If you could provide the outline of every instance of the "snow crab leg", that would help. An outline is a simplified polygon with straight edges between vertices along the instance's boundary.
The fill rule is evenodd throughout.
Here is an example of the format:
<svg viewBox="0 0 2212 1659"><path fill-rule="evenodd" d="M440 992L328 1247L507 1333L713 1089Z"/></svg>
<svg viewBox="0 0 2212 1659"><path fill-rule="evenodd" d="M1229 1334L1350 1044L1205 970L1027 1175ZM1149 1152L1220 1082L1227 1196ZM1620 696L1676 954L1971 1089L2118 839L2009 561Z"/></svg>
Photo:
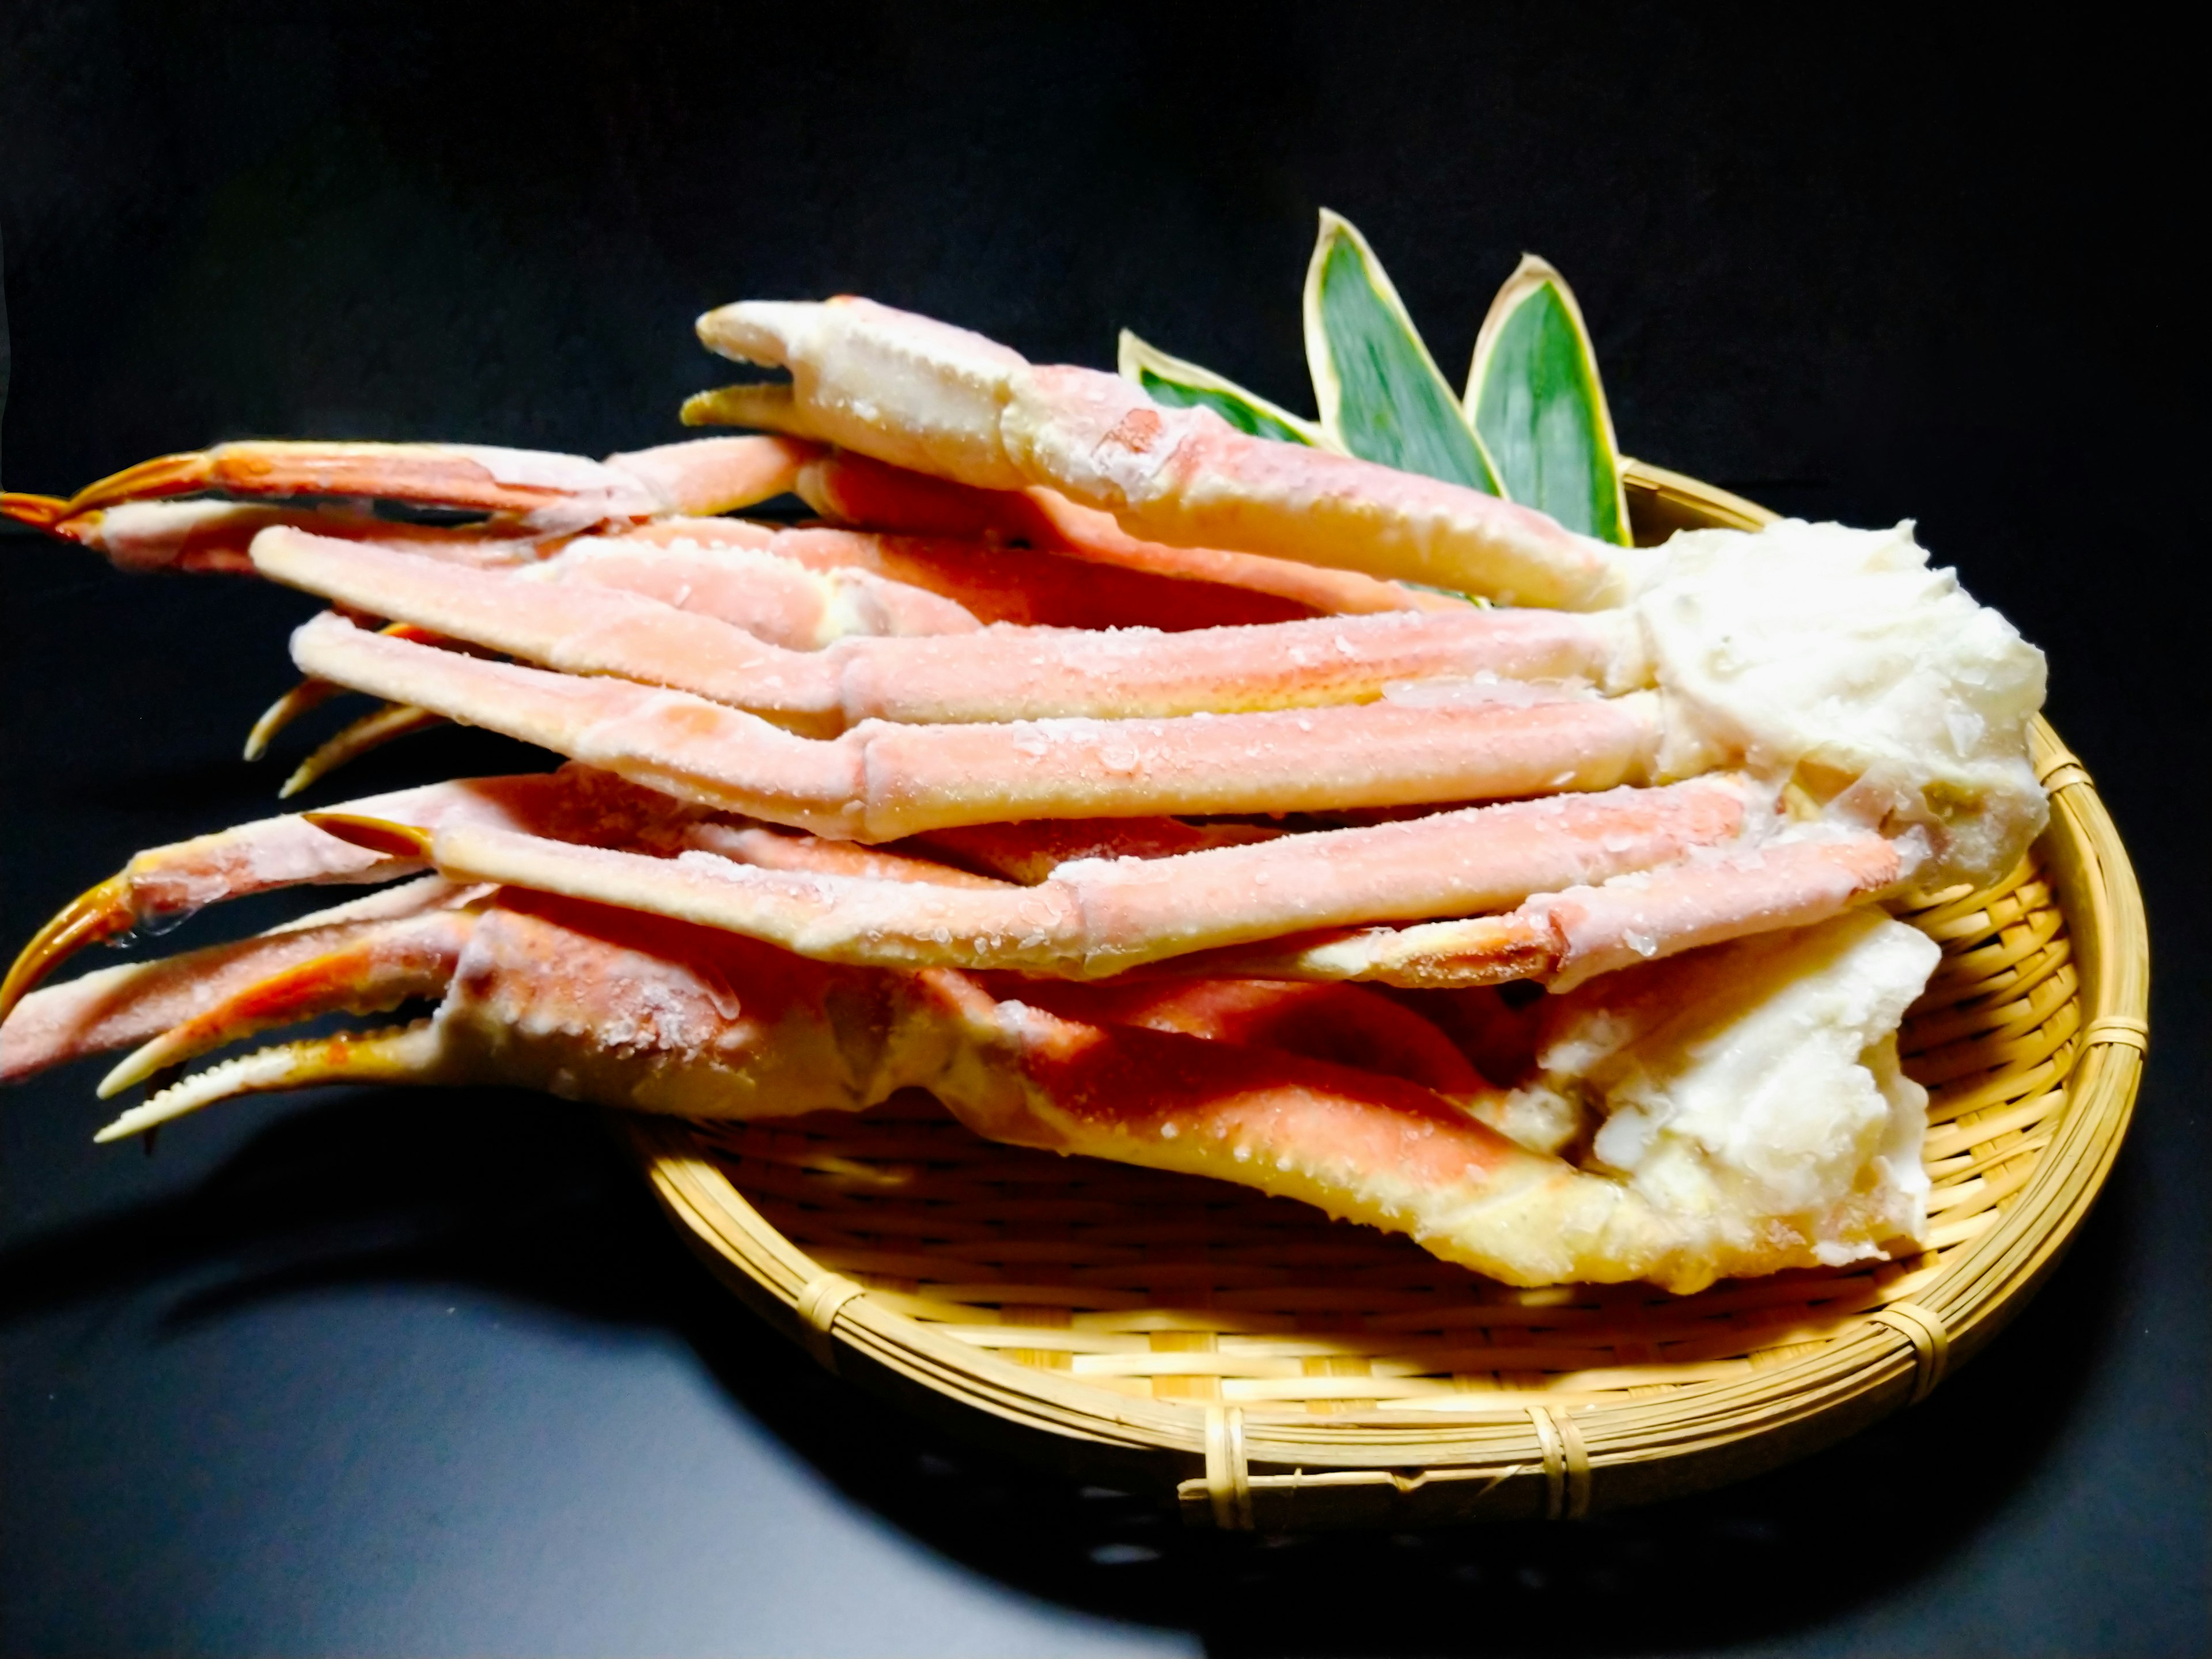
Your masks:
<svg viewBox="0 0 2212 1659"><path fill-rule="evenodd" d="M1571 609L1598 609L1621 598L1620 572L1606 548L1539 514L1474 490L1336 454L1255 439L1206 409L1164 409L1120 376L1075 368L1032 366L1009 348L952 326L846 295L826 302L744 301L706 313L697 326L708 348L738 361L791 372L789 384L737 386L697 396L685 408L687 422L748 425L835 444L902 468L994 491L1047 488L1081 507L1111 514L1130 535L1170 545L1223 548L1486 595L1503 602Z"/></svg>
<svg viewBox="0 0 2212 1659"><path fill-rule="evenodd" d="M0 988L0 1018L76 951L140 927L170 925L214 902L279 888L303 884L379 884L427 870L427 863L404 846L378 850L332 836L301 814L265 819L139 854L122 871L87 890L42 927L17 956ZM428 831L466 818L552 838L673 849L698 811L661 794L633 787L605 774L572 767L558 773L453 781L362 799L344 809L362 817Z"/></svg>
<svg viewBox="0 0 2212 1659"><path fill-rule="evenodd" d="M1813 1261L1917 1224L1911 1192L1790 1192L1758 1203L1680 1205L1517 1143L1490 1125L1511 1105L1425 1020L1342 987L1224 985L1100 994L1071 987L1014 987L950 969L900 975L796 959L753 941L653 916L508 890L434 901L373 921L311 922L229 961L191 1012L110 1073L117 1086L221 1043L323 1012L387 1010L413 997L439 997L434 1016L407 1026L284 1043L224 1061L162 1090L109 1125L102 1139L144 1132L226 1097L336 1082L521 1085L634 1109L731 1119L864 1108L904 1087L927 1088L980 1133L1004 1141L1227 1178L1414 1237L1432 1251L1515 1284L1645 1279L1684 1291L1724 1274ZM0 1070L18 1076L96 1047L128 1042L150 1021L89 1026L57 1015L76 988L36 993L0 1027ZM1396 1034L1380 1071L1328 1056L1340 1036L1370 1061L1378 1024Z"/></svg>
<svg viewBox="0 0 2212 1659"><path fill-rule="evenodd" d="M787 493L818 447L780 438L739 437L675 444L593 462L581 457L472 445L240 441L140 463L64 499L15 493L0 497L0 514L99 550L130 568L239 568L252 534L272 523L295 521L285 511L220 501L172 504L168 498L216 492L249 502L272 496L373 499L493 514L491 525L474 537L416 536L418 546L475 544L480 562L543 541L602 526L623 526L674 514L723 514ZM363 535L405 535L404 530L357 514L337 516ZM300 521L326 522L311 510Z"/></svg>
<svg viewBox="0 0 2212 1659"><path fill-rule="evenodd" d="M1534 896L1670 864L1695 851L1734 841L1745 827L1745 795L1726 780L1704 780L1663 789L1520 803L1151 859L1071 860L1036 886L957 886L769 867L724 857L720 828L702 823L686 834L687 853L672 860L562 842L491 826L416 830L335 813L310 815L318 826L393 855L426 860L453 881L496 881L659 914L752 936L817 958L903 969L955 963L1066 977L1095 978L1196 951L1379 916L1413 917L1507 909Z"/></svg>

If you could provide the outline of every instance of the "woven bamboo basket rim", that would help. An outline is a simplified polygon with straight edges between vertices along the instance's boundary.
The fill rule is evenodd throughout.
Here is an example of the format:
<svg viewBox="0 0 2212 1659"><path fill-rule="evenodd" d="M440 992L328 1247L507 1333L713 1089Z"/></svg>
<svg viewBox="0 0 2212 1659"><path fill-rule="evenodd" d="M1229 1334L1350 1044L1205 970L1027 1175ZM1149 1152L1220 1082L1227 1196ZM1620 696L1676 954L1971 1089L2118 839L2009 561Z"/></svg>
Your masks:
<svg viewBox="0 0 2212 1659"><path fill-rule="evenodd" d="M2051 799L2051 823L2020 867L1990 890L1947 894L1905 915L1942 944L1946 957L1903 1033L1907 1072L1930 1086L1931 1246L1917 1259L1724 1283L1686 1299L1639 1285L1516 1291L1429 1257L1408 1242L1223 1183L981 1142L928 1101L901 1097L868 1112L726 1125L627 1116L623 1127L664 1207L712 1270L826 1367L967 1435L1098 1483L1175 1498L1191 1522L1233 1529L1413 1525L1477 1518L1571 1518L1712 1486L1806 1455L1925 1395L2015 1314L2063 1252L2105 1181L2129 1121L2148 1039L2148 939L2138 885L2088 774L2039 717L2032 728L2033 762ZM1778 515L1692 478L1632 461L1626 477L1640 540L1698 526L1755 528Z"/></svg>

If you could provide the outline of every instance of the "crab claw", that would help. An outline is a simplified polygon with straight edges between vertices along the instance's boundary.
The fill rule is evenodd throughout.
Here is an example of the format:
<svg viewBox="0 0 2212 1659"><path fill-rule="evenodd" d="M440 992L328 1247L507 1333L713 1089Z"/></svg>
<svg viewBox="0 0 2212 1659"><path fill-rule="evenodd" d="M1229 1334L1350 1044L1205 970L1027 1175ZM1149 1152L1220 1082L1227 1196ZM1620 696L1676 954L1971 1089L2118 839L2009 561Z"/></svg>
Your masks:
<svg viewBox="0 0 2212 1659"><path fill-rule="evenodd" d="M41 928L22 951L0 988L0 1019L66 958L90 944L116 937L141 924L179 919L209 904L279 887L306 884L372 884L420 871L425 846L406 820L428 828L460 817L620 843L674 835L696 815L696 810L584 768L549 775L459 781L362 799L346 811L272 817L140 853L120 872L79 897ZM392 824L380 842L326 832L326 823Z"/></svg>
<svg viewBox="0 0 2212 1659"><path fill-rule="evenodd" d="M445 909L381 924L345 939L329 951L283 966L172 1027L125 1057L100 1082L96 1093L103 1100L210 1050L252 1034L331 1012L372 1013L386 1012L412 998L435 995L446 987L476 919L467 911Z"/></svg>
<svg viewBox="0 0 2212 1659"><path fill-rule="evenodd" d="M440 1058L436 1034L427 1023L359 1036L347 1032L261 1049L194 1074L117 1118L94 1135L94 1143L106 1143L148 1132L218 1101L258 1093L286 1091L335 1083L403 1084L422 1081Z"/></svg>
<svg viewBox="0 0 2212 1659"><path fill-rule="evenodd" d="M139 921L127 872L103 880L70 902L38 931L15 959L0 987L0 1021L59 964L86 946L126 933Z"/></svg>

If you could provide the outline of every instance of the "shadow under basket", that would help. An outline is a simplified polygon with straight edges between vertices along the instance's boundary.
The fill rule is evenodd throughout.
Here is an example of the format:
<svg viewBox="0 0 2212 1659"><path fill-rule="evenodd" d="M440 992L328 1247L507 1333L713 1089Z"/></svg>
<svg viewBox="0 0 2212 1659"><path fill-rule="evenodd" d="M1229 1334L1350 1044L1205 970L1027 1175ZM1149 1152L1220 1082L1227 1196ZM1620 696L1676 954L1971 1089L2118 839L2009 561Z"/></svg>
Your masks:
<svg viewBox="0 0 2212 1659"><path fill-rule="evenodd" d="M1177 1498L1187 1520L1231 1530L1413 1526L1483 1518L1570 1518L1678 1495L1756 1474L1817 1450L1924 1396L2016 1312L2063 1253L2106 1178L2130 1117L2147 1040L2148 945L2140 896L2123 848L2087 774L2039 719L2032 757L2052 800L2051 824L2017 870L1992 889L1904 914L1942 944L1943 962L1903 1028L1905 1070L1930 1091L1926 1166L1933 1184L1929 1247L1916 1258L1725 1283L1683 1298L1644 1285L1512 1289L1430 1256L1410 1242L1231 1185L981 1141L922 1096L902 1096L871 1111L726 1126L629 1117L623 1125L663 1204L715 1272L830 1369L956 1431L1092 1483ZM1632 462L1627 483L1640 540L1701 525L1754 528L1774 515L1698 482Z"/></svg>

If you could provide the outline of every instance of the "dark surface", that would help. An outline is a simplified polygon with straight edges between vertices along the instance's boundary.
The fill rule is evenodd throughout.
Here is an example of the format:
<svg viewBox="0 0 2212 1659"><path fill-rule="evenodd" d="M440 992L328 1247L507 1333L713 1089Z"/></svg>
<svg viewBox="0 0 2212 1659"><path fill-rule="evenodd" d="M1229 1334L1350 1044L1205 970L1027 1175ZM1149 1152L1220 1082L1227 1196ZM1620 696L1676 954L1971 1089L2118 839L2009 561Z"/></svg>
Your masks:
<svg viewBox="0 0 2212 1659"><path fill-rule="evenodd" d="M14 352L3 464L11 487L63 490L146 455L241 434L459 438L599 453L671 438L679 397L722 377L689 337L692 314L728 298L859 290L982 329L1040 358L1107 363L1119 325L1303 407L1296 297L1319 204L1364 227L1452 374L1495 285L1528 246L1569 273L1591 319L1628 448L1790 508L1872 524L1916 514L1925 541L2053 654L2052 718L2095 773L2144 876L2157 945L2156 1043L2130 1142L2080 1244L2029 1313L1926 1405L1817 1460L1718 1495L1579 1527L1264 1542L1184 1534L1142 1503L1022 1474L918 1431L813 1370L697 1270L588 1115L532 1097L335 1093L231 1106L168 1132L155 1158L91 1146L93 1066L14 1091L0 1116L0 1647L12 1652L1390 1652L2191 1653L2207 1644L2205 947L2203 301L2181 229L2203 215L2179 47L1974 36L1850 11L1821 33L1546 8L1354 28L1347 11L1145 15L1146 27L1055 30L1022 13L805 9L58 6L0 8L0 210ZM129 580L55 548L3 540L6 939L143 847L266 812L275 772L235 761L238 735L286 676L283 634L307 602L240 583ZM516 760L495 741L446 734L386 751L313 799ZM192 923L182 943L266 921L259 910Z"/></svg>

